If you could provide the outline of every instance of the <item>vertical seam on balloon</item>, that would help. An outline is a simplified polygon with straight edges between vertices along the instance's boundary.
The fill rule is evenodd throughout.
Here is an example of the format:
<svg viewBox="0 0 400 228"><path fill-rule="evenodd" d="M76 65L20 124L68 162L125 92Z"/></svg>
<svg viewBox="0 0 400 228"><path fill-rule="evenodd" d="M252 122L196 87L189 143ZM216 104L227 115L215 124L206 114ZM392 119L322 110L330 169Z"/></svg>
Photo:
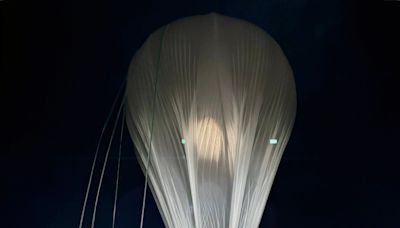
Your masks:
<svg viewBox="0 0 400 228"><path fill-rule="evenodd" d="M150 160L150 156L152 151L152 140L154 125L155 107L157 95L157 84L159 76L159 68L160 63L161 55L165 33L168 27L168 23L163 29L161 34L159 50L157 62L156 67L157 67L156 71L156 75L154 89L153 107L152 114L152 119L150 129L151 133L150 131L149 150L147 160L145 168L146 168L145 177L145 182L142 208L140 224L140 228L144 227L143 226L144 214L146 199L147 188L148 178L148 172Z"/></svg>

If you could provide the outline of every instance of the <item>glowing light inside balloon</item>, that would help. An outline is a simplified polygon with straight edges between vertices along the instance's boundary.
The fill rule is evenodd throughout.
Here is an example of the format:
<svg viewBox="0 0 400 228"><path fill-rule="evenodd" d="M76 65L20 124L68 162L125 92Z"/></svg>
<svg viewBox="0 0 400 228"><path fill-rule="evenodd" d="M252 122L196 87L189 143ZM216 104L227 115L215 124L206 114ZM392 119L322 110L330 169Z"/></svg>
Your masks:
<svg viewBox="0 0 400 228"><path fill-rule="evenodd" d="M222 152L223 138L223 134L217 122L213 118L207 117L200 120L197 124L196 133L196 137L194 142L196 147L198 156L203 159L218 161L220 157Z"/></svg>
<svg viewBox="0 0 400 228"><path fill-rule="evenodd" d="M278 140L273 138L271 139L269 139L269 144L273 144L273 145L278 143Z"/></svg>
<svg viewBox="0 0 400 228"><path fill-rule="evenodd" d="M181 143L184 145L186 144L186 139L182 138L184 139L181 139Z"/></svg>

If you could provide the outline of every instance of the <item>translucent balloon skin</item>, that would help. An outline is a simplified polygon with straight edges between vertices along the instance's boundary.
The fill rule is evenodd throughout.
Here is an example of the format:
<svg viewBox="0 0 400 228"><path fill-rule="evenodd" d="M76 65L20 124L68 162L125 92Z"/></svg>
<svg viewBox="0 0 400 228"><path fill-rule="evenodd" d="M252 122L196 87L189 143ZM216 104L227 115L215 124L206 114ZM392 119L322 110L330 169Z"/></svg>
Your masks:
<svg viewBox="0 0 400 228"><path fill-rule="evenodd" d="M258 227L262 216L276 171L293 126L296 109L296 92L292 71L285 56L277 43L264 31L248 22L213 13L206 15L194 16L176 21L161 28L151 35L134 57L130 66L127 87L127 122L131 137L137 149L137 155L143 170L148 169L150 186L166 226L173 228L217 228ZM148 156L150 164L146 167Z"/></svg>

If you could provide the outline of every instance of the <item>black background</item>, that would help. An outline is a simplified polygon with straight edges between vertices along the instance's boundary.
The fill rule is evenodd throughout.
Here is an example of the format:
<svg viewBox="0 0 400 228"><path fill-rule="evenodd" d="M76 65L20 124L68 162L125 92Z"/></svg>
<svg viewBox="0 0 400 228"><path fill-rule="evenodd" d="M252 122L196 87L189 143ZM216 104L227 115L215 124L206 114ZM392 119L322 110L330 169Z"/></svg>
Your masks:
<svg viewBox="0 0 400 228"><path fill-rule="evenodd" d="M298 93L298 113L293 133L280 165L260 227L400 227L400 177L398 139L400 127L399 120L399 42L400 16L399 3L379 1L373 4L362 1L275 0L235 1L101 1L33 1L23 4L9 0L0 2L2 13L1 83L2 87L2 129L4 133L1 154L1 227L77 227L93 156L101 129L119 87L126 75L131 58L149 34L159 27L178 18L215 11L223 14L248 20L263 28L275 38L285 52L294 71ZM126 135L124 143L119 205L117 215L117 227L138 227L144 179L133 154L130 139ZM97 227L110 227L112 214L113 180L116 162L114 153L111 159L100 200ZM162 221L151 196L146 210L145 227L162 227Z"/></svg>

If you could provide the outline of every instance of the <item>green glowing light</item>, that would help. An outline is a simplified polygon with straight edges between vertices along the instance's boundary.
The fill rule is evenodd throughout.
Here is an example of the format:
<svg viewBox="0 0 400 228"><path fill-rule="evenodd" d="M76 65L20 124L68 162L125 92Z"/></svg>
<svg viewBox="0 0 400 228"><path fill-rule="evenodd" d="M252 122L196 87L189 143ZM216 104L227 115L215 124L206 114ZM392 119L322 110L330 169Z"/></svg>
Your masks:
<svg viewBox="0 0 400 228"><path fill-rule="evenodd" d="M183 145L186 144L186 139L181 139L181 142Z"/></svg>
<svg viewBox="0 0 400 228"><path fill-rule="evenodd" d="M269 139L269 144L277 144L278 140L276 139Z"/></svg>

